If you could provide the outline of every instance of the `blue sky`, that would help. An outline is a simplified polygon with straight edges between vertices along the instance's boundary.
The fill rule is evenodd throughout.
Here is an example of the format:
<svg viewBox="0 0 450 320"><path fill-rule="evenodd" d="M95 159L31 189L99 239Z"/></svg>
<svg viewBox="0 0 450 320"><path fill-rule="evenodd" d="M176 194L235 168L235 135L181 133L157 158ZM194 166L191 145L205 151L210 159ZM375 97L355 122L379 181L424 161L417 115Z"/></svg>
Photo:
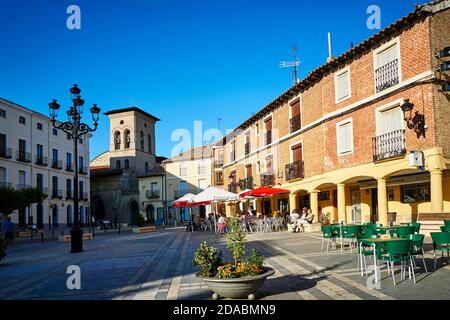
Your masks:
<svg viewBox="0 0 450 320"><path fill-rule="evenodd" d="M381 26L385 27L413 10L416 3L426 3L422 0L381 0L303 1L279 0L275 1L249 0L109 0L0 0L0 96L41 112L48 114L48 102L56 97L64 107L69 105L68 89L74 82L79 84L88 107L95 102L105 111L135 105L160 118L156 134L158 155L169 156L177 142L171 141L171 133L179 127L193 132L194 120L203 121L203 129L217 128L217 118L222 118L221 129L233 129L292 85L291 71L278 68L279 61L291 59L291 46L296 44L301 61L300 78L326 61L327 53L327 32L333 32L334 55L338 55L349 49L351 41L357 44L377 31L366 28L367 6L375 4L382 9ZM91 141L91 158L108 149L109 127L107 117L102 115L99 128ZM70 30L66 28L67 6L75 4L81 8L81 30Z"/></svg>

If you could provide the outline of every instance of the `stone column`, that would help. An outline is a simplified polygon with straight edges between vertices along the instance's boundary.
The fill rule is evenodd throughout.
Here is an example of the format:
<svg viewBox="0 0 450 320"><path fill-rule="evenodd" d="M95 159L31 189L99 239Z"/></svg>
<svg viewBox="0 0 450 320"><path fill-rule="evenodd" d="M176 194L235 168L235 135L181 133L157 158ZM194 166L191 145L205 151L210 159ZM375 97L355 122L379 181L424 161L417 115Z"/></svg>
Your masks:
<svg viewBox="0 0 450 320"><path fill-rule="evenodd" d="M337 186L337 192L338 202L337 200L338 208L338 222L342 222L340 221L346 222L346 210L345 191L345 184L341 183L338 183Z"/></svg>
<svg viewBox="0 0 450 320"><path fill-rule="evenodd" d="M385 178L378 178L377 181L378 203L378 215L379 223L383 224L385 227L388 223L388 219L387 214L388 214L387 187L387 183Z"/></svg>
<svg viewBox="0 0 450 320"><path fill-rule="evenodd" d="M442 182L443 174L442 170L431 170L430 173L430 182L431 204L431 209L433 213L439 213L443 212L443 193Z"/></svg>
<svg viewBox="0 0 450 320"><path fill-rule="evenodd" d="M318 222L318 214L319 216L318 207L318 197L319 191L315 190L310 193L310 202L312 213L314 216L314 223Z"/></svg>
<svg viewBox="0 0 450 320"><path fill-rule="evenodd" d="M299 208L297 208L298 204L297 203L297 196L294 194L290 194L289 197L289 210L290 210L289 214L295 209L299 210Z"/></svg>

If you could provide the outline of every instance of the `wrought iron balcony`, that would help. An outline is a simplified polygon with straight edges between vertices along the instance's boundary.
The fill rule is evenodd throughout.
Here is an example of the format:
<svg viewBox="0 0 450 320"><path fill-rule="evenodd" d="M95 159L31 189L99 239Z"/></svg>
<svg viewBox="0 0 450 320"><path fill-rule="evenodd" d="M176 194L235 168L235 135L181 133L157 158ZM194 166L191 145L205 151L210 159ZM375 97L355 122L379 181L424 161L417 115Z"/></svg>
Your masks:
<svg viewBox="0 0 450 320"><path fill-rule="evenodd" d="M245 146L245 156L249 155L250 153L250 143L246 143Z"/></svg>
<svg viewBox="0 0 450 320"><path fill-rule="evenodd" d="M47 166L48 164L48 159L47 157L39 156L35 156L35 164L38 165L43 166Z"/></svg>
<svg viewBox="0 0 450 320"><path fill-rule="evenodd" d="M28 163L31 162L31 153L22 151L18 150L20 151L17 151L17 156L16 160L19 161Z"/></svg>
<svg viewBox="0 0 450 320"><path fill-rule="evenodd" d="M73 172L74 171L73 164L71 163L66 163L66 171L71 172Z"/></svg>
<svg viewBox="0 0 450 320"><path fill-rule="evenodd" d="M396 85L399 83L399 62L397 58L391 62L384 65L379 68L375 71L375 75L376 87L377 93Z"/></svg>
<svg viewBox="0 0 450 320"><path fill-rule="evenodd" d="M4 188L3 189L7 188L11 188L12 186L13 185L9 182L2 181L4 182L0 182L0 188Z"/></svg>
<svg viewBox="0 0 450 320"><path fill-rule="evenodd" d="M232 182L234 183L230 183L228 186L228 191L233 193L237 193L238 185L236 182Z"/></svg>
<svg viewBox="0 0 450 320"><path fill-rule="evenodd" d="M296 161L296 162L286 165L285 170L285 174L287 182L288 181L296 179L300 179L304 178L304 161Z"/></svg>
<svg viewBox="0 0 450 320"><path fill-rule="evenodd" d="M0 157L2 158L11 159L12 157L12 149L7 147L5 147L0 149Z"/></svg>
<svg viewBox="0 0 450 320"><path fill-rule="evenodd" d="M56 169L61 170L63 166L62 167L62 162L63 161L54 159L53 158L51 167L54 169Z"/></svg>
<svg viewBox="0 0 450 320"><path fill-rule="evenodd" d="M241 179L239 182L239 186L241 190L252 189L253 189L254 184L253 181L253 177L248 177L244 179Z"/></svg>
<svg viewBox="0 0 450 320"><path fill-rule="evenodd" d="M265 145L270 145L272 142L272 131L268 131L265 133L265 137L264 139Z"/></svg>
<svg viewBox="0 0 450 320"><path fill-rule="evenodd" d="M224 164L224 163L223 159L218 159L220 160L215 160L214 164L214 168L217 169L222 169L222 168Z"/></svg>
<svg viewBox="0 0 450 320"><path fill-rule="evenodd" d="M296 132L297 131L301 129L301 116L299 115L296 116L291 118L290 121L290 133Z"/></svg>
<svg viewBox="0 0 450 320"><path fill-rule="evenodd" d="M82 166L77 170L79 170L79 174L87 174L87 167L83 166Z"/></svg>
<svg viewBox="0 0 450 320"><path fill-rule="evenodd" d="M88 201L89 197L88 198L88 193L86 192L79 192L79 200L84 201Z"/></svg>
<svg viewBox="0 0 450 320"><path fill-rule="evenodd" d="M71 190L67 190L66 193L66 200L74 199L73 198L73 191Z"/></svg>
<svg viewBox="0 0 450 320"><path fill-rule="evenodd" d="M261 185L264 186L271 186L275 185L275 175L273 174L261 174Z"/></svg>
<svg viewBox="0 0 450 320"><path fill-rule="evenodd" d="M61 200L63 197L63 190L61 189L52 189L51 198L54 199L52 198L57 198Z"/></svg>
<svg viewBox="0 0 450 320"><path fill-rule="evenodd" d="M375 162L406 155L405 130L398 130L389 133L374 137L373 140L373 161Z"/></svg>
<svg viewBox="0 0 450 320"><path fill-rule="evenodd" d="M146 193L146 197L150 199L160 198L160 190L156 190L157 189L153 190L147 190Z"/></svg>

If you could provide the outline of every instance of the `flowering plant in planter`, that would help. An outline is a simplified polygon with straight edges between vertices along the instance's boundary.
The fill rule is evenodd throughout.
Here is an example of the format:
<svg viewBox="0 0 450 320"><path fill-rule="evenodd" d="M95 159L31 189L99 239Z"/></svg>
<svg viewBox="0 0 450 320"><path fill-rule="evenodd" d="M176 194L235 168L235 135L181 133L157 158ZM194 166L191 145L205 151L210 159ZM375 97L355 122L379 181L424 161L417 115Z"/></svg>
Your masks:
<svg viewBox="0 0 450 320"><path fill-rule="evenodd" d="M229 220L230 231L227 236L227 249L229 249L232 255L233 261L225 263L222 262L222 253L216 248L211 247L205 242L195 251L193 264L199 267L201 276L206 277L215 277L221 279L227 279L238 278L248 276L255 276L263 273L266 271L263 265L265 258L254 249L248 257L245 257L245 234L240 227L238 219L234 217Z"/></svg>

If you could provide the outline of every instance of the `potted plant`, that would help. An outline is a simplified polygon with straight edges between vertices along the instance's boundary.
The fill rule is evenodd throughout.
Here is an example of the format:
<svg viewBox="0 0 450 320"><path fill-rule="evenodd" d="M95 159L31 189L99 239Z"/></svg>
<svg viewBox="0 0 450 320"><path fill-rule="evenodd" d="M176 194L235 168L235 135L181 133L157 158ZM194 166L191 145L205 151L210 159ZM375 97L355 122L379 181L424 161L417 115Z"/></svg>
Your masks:
<svg viewBox="0 0 450 320"><path fill-rule="evenodd" d="M219 249L209 246L207 242L203 242L194 254L193 264L199 267L200 271L195 275L199 278L203 280L206 284L214 293L212 296L216 301L220 297L239 299L247 298L253 300L256 298L255 293L263 284L268 276L274 275L274 269L264 266L265 258L254 249L249 256L245 256L245 234L240 228L238 218L232 217L229 221L229 225L230 231L227 236L227 248L232 253L233 262L222 262L222 253Z"/></svg>

